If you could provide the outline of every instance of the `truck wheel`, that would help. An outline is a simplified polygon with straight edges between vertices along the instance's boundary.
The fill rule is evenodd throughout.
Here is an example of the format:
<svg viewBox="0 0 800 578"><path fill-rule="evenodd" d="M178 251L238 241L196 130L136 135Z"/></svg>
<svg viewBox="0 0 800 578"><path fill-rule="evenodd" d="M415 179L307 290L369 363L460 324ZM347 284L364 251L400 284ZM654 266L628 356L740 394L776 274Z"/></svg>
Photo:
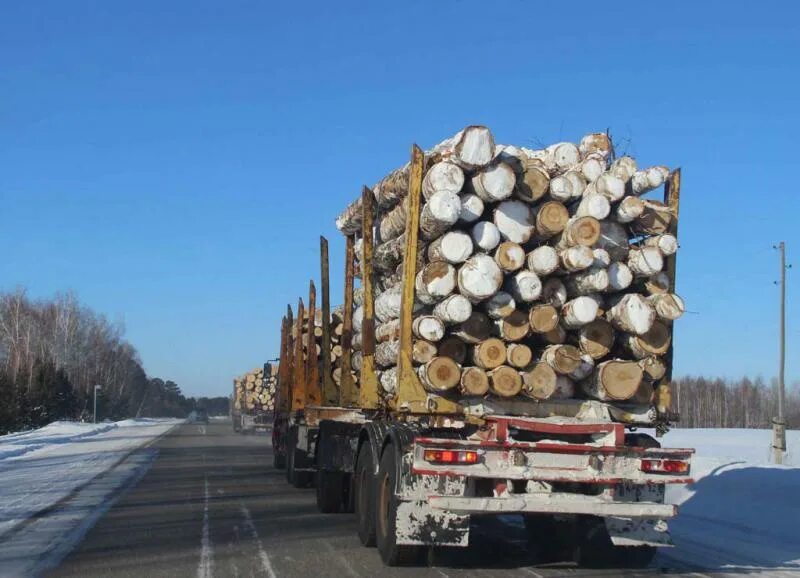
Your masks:
<svg viewBox="0 0 800 578"><path fill-rule="evenodd" d="M375 529L375 516L374 499L375 491L373 469L373 455L368 441L361 446L358 456L356 469L352 485L354 495L353 500L358 526L358 536L363 546L374 547L376 540Z"/></svg>
<svg viewBox="0 0 800 578"><path fill-rule="evenodd" d="M656 547L648 546L614 546L602 518L589 517L578 521L579 532L577 543L575 560L580 566L590 568L622 568L631 569L647 567L652 561L657 551Z"/></svg>
<svg viewBox="0 0 800 578"><path fill-rule="evenodd" d="M413 564L421 559L423 549L418 546L405 546L397 544L396 533L396 518L399 501L395 493L397 470L394 448L390 445L385 448L381 459L376 482L376 498L375 502L376 514L376 543L382 559L387 566L400 566Z"/></svg>
<svg viewBox="0 0 800 578"><path fill-rule="evenodd" d="M319 511L323 513L338 513L342 511L343 503L343 475L339 472L334 472L319 470L316 475L316 501Z"/></svg>

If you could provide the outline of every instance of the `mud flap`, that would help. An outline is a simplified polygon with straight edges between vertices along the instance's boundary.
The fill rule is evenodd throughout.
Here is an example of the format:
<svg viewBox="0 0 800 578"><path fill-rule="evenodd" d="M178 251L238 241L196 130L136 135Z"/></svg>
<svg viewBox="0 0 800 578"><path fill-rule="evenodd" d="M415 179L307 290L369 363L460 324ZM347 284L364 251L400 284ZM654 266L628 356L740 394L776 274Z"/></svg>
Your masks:
<svg viewBox="0 0 800 578"><path fill-rule="evenodd" d="M428 505L427 501L421 500L400 502L397 509L396 530L396 540L398 545L422 545L455 546L467 547L469 540L470 515L458 515L435 509Z"/></svg>
<svg viewBox="0 0 800 578"><path fill-rule="evenodd" d="M614 517L606 517L605 524L612 542L616 546L652 546L656 547L673 546L666 521L661 519L637 519Z"/></svg>

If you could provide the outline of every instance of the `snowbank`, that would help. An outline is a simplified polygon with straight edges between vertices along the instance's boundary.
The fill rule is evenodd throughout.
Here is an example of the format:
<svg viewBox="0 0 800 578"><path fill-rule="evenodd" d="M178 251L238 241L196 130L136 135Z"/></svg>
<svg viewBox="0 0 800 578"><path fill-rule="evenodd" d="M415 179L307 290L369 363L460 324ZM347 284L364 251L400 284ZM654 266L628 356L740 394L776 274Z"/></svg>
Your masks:
<svg viewBox="0 0 800 578"><path fill-rule="evenodd" d="M693 459L692 472L695 484L668 488L667 501L681 505L679 516L669 524L676 547L663 553L667 561L676 561L700 568L731 572L763 573L770 576L797 575L800 571L800 539L797 532L797 523L800 518L800 501L797 497L800 479L800 431L787 431L788 465L778 466L770 464L771 431L738 429L676 429L666 435L662 442L667 447L694 447L698 452Z"/></svg>
<svg viewBox="0 0 800 578"><path fill-rule="evenodd" d="M116 465L132 451L150 442L184 420L170 419L131 419L109 423L89 424L70 422L56 422L37 430L0 436L0 539L33 517L54 506L98 476Z"/></svg>

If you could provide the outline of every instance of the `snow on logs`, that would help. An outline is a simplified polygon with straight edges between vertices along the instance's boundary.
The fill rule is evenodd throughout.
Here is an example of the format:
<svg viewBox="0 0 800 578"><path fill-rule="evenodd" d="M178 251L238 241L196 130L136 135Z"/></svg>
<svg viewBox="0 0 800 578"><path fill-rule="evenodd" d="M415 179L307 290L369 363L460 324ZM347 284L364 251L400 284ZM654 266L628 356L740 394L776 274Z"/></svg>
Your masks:
<svg viewBox="0 0 800 578"><path fill-rule="evenodd" d="M497 144L487 127L470 126L426 152L422 188L413 321L413 358L420 381L427 392L470 397L519 397L534 400L587 398L610 402L648 403L658 382L666 374L673 324L685 311L684 301L674 293L668 262L679 248L672 227L675 216L665 204L646 195L667 183L671 172L664 166L640 167L631 156L614 157L612 143L606 133L590 133L578 145L564 141L538 150ZM408 163L391 172L371 189L376 201L374 262L376 295L375 357L383 392L396 392L400 305L410 167ZM345 234L361 236L361 198L339 215L336 225ZM359 301L354 314L354 344L360 346L363 309Z"/></svg>

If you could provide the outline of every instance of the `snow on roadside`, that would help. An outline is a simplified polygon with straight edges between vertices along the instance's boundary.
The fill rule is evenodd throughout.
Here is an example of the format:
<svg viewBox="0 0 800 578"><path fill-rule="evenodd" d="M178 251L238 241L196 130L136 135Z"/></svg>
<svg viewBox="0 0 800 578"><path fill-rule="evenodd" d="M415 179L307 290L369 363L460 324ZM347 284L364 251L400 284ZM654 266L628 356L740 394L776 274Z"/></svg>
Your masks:
<svg viewBox="0 0 800 578"><path fill-rule="evenodd" d="M800 518L800 500L796 499L800 485L800 431L787 431L787 465L778 466L770 463L771 430L733 429L674 429L661 440L664 447L692 447L698 450L692 461L692 474L695 484L671 487L667 490L667 501L681 505L678 517L669 523L676 548L663 552L666 559L727 573L746 572L774 576L800 575L800 538L797 533L797 522Z"/></svg>
<svg viewBox="0 0 800 578"><path fill-rule="evenodd" d="M170 419L134 419L111 423L89 424L66 422L55 422L37 430L0 436L0 539L42 511L52 507L99 475L113 467L130 452L148 443L184 420Z"/></svg>

